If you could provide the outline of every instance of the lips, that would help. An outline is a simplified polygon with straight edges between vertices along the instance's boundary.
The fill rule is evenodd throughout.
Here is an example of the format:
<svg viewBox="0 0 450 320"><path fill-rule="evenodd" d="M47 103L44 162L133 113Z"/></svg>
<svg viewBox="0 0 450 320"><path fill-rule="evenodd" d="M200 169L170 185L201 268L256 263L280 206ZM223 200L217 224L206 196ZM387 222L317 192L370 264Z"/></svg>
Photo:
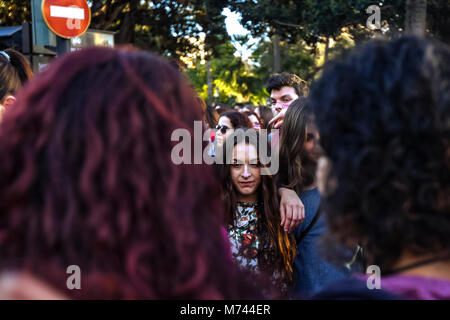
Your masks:
<svg viewBox="0 0 450 320"><path fill-rule="evenodd" d="M245 182L239 182L239 185L243 187L250 187L254 185L254 182L253 181L247 182L247 181Z"/></svg>

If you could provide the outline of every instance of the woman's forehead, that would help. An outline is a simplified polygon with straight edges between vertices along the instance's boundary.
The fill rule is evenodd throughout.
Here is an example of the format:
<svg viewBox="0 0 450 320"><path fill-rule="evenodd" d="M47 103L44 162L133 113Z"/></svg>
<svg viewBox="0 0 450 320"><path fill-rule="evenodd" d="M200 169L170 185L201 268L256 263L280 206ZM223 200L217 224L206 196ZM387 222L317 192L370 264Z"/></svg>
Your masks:
<svg viewBox="0 0 450 320"><path fill-rule="evenodd" d="M242 142L243 143L238 143L234 148L233 154L233 158L239 160L243 161L247 160L248 161L258 159L258 156L257 149L253 144L249 144Z"/></svg>
<svg viewBox="0 0 450 320"><path fill-rule="evenodd" d="M221 116L223 117L220 117L218 124L221 125L228 125L226 126L230 127L232 126L231 122L229 118L225 116Z"/></svg>

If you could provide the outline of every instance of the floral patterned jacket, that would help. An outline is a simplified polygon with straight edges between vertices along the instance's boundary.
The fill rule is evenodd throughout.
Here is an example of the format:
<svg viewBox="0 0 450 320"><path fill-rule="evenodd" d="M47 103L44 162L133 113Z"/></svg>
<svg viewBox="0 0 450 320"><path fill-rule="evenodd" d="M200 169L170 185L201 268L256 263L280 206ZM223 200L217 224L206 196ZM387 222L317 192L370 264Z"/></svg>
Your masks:
<svg viewBox="0 0 450 320"><path fill-rule="evenodd" d="M237 208L237 212L234 225L229 224L227 227L228 236L232 252L233 259L242 269L256 274L262 271L260 263L263 261L276 261L276 250L272 247L268 247L269 242L267 238L268 234L262 234L261 229L262 221L258 211L258 206L257 202L251 202L243 203L239 202ZM277 271L275 265L273 265L273 272L270 274L273 285L281 290L282 295L287 294L288 289L288 285L282 278L281 273Z"/></svg>

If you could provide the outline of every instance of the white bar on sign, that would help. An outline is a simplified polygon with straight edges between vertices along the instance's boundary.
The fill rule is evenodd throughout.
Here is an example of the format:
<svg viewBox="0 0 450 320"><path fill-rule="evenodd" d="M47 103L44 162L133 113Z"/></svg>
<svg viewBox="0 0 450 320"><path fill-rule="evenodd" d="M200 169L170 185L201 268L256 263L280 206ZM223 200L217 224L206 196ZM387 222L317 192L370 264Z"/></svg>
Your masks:
<svg viewBox="0 0 450 320"><path fill-rule="evenodd" d="M83 9L79 8L72 7L56 6L51 5L50 8L50 16L52 17L56 17L74 19L84 20L85 18Z"/></svg>

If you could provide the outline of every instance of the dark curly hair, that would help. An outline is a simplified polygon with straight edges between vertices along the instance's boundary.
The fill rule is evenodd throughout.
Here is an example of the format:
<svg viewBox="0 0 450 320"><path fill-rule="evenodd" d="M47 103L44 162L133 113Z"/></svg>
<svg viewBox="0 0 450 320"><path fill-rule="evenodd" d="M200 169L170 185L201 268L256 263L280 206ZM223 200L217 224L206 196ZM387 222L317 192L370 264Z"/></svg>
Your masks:
<svg viewBox="0 0 450 320"><path fill-rule="evenodd" d="M227 111L229 112L222 113L219 118L220 120L220 117L227 117L230 121L233 127L233 129L240 128L252 128L253 126L247 115L244 114L238 111Z"/></svg>
<svg viewBox="0 0 450 320"><path fill-rule="evenodd" d="M303 97L307 96L309 92L309 88L307 82L296 75L285 72L280 74L276 73L271 75L266 86L266 91L270 94L272 90L279 90L283 87L287 86L288 87L293 87L299 97Z"/></svg>
<svg viewBox="0 0 450 320"><path fill-rule="evenodd" d="M20 92L15 107L7 113L0 129L0 270L13 269L34 274L72 298L142 298L235 299L261 296L258 290L244 280L233 264L223 228L224 211L222 207L220 183L210 165L175 165L171 160L171 133L178 128L187 129L193 136L194 120L202 120L202 111L186 78L166 61L152 54L121 49L90 48L58 58ZM66 267L78 264L82 273L82 290L66 290Z"/></svg>
<svg viewBox="0 0 450 320"><path fill-rule="evenodd" d="M321 137L321 143L332 164L324 205L332 231L343 243L358 242L364 247L368 262L377 264L384 270L390 270L404 252L416 255L445 254L450 248L450 74L450 49L442 44L412 37L404 37L393 41L373 40L357 50L326 67L321 78L313 84L310 97Z"/></svg>

